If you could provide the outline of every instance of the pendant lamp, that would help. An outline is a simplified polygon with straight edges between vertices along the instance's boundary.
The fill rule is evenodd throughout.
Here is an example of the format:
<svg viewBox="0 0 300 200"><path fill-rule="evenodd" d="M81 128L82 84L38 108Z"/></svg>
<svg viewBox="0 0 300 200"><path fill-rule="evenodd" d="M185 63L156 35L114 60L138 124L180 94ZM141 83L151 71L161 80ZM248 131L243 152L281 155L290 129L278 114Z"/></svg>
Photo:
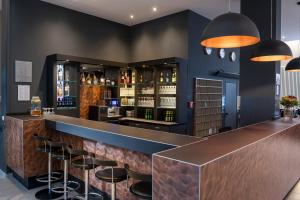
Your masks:
<svg viewBox="0 0 300 200"><path fill-rule="evenodd" d="M285 71L294 72L300 72L300 57L296 58L295 58L290 61L287 65L285 69Z"/></svg>
<svg viewBox="0 0 300 200"><path fill-rule="evenodd" d="M287 60L292 58L292 52L290 48L287 44L280 40L274 40L272 39L273 33L272 34L273 30L272 24L273 20L272 21L273 16L272 12L273 12L272 6L273 4L273 0L271 0L271 39L260 42L255 48L254 52L251 57L250 59L251 61L260 62L267 62L276 61Z"/></svg>
<svg viewBox="0 0 300 200"><path fill-rule="evenodd" d="M230 12L231 8L230 4L230 0L229 1L229 13L223 14L219 16L214 19L207 25L202 34L200 43L203 46L211 48L235 48L247 46L255 44L260 41L260 37L259 32L256 26L253 21L252 21L246 16L238 13L234 13Z"/></svg>
<svg viewBox="0 0 300 200"><path fill-rule="evenodd" d="M276 61L287 60L292 58L292 52L289 46L285 43L279 40L267 40L260 42L256 47L253 54L252 55L250 60L252 61L259 62L267 62Z"/></svg>
<svg viewBox="0 0 300 200"><path fill-rule="evenodd" d="M287 67L286 65L285 71L294 72L300 72L300 57L296 58L295 58L288 62ZM300 18L299 20L299 35L298 46L298 50L300 50Z"/></svg>

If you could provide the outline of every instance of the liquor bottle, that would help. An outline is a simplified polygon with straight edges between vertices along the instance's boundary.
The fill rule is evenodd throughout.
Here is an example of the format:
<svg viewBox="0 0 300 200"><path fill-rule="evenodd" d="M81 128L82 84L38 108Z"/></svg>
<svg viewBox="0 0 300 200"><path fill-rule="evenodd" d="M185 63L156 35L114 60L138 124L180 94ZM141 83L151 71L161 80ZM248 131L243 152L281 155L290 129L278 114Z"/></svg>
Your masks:
<svg viewBox="0 0 300 200"><path fill-rule="evenodd" d="M92 80L90 76L90 75L89 73L86 79L87 84L90 85L92 84Z"/></svg>
<svg viewBox="0 0 300 200"><path fill-rule="evenodd" d="M70 88L68 83L65 84L65 89L64 94L65 96L69 96L70 94Z"/></svg>
<svg viewBox="0 0 300 200"><path fill-rule="evenodd" d="M100 85L105 85L105 79L103 75L103 73L100 78Z"/></svg>
<svg viewBox="0 0 300 200"><path fill-rule="evenodd" d="M125 82L124 72L122 72L121 75L121 83L124 84Z"/></svg>
<svg viewBox="0 0 300 200"><path fill-rule="evenodd" d="M131 84L132 82L132 72L133 71L129 70L127 72L127 84Z"/></svg>
<svg viewBox="0 0 300 200"><path fill-rule="evenodd" d="M172 83L176 83L176 70L174 70L172 76Z"/></svg>
<svg viewBox="0 0 300 200"><path fill-rule="evenodd" d="M87 82L86 81L84 73L81 73L81 76L80 81L81 85L83 85Z"/></svg>
<svg viewBox="0 0 300 200"><path fill-rule="evenodd" d="M133 69L132 73L132 77L131 80L133 81L131 81L133 85L135 82L135 71Z"/></svg>
<svg viewBox="0 0 300 200"><path fill-rule="evenodd" d="M167 72L166 77L166 83L169 83L170 79L169 78L169 74Z"/></svg>
<svg viewBox="0 0 300 200"><path fill-rule="evenodd" d="M97 76L94 74L93 75L93 83L94 85L98 85L99 83Z"/></svg>
<svg viewBox="0 0 300 200"><path fill-rule="evenodd" d="M160 83L163 83L163 72L161 72L160 77Z"/></svg>
<svg viewBox="0 0 300 200"><path fill-rule="evenodd" d="M166 123L168 120L168 111L166 111L165 118Z"/></svg>
<svg viewBox="0 0 300 200"><path fill-rule="evenodd" d="M143 77L144 76L140 75L140 83L143 83Z"/></svg>

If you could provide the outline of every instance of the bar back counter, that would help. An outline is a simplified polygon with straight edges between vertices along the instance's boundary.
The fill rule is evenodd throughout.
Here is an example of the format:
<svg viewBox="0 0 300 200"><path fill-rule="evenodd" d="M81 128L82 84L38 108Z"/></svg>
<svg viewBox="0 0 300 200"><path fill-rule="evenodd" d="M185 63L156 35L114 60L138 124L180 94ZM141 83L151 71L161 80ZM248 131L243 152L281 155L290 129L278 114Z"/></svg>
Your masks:
<svg viewBox="0 0 300 200"><path fill-rule="evenodd" d="M46 116L39 118L15 115L17 116L7 116L5 121L6 125L7 161L8 169L13 171L14 175L28 188L32 188L31 180L36 176L47 173L47 156L36 152L33 147L32 134L44 135L67 143L76 148L81 148L100 156L117 161L120 167L126 162L134 169L143 173L152 173L153 199L164 200L182 199L189 200L238 200L283 199L298 179L300 174L300 155L300 124L298 118L288 122L281 120L269 121L249 126L204 139L194 137L130 127L56 115ZM128 192L125 181L117 186L117 199L138 199ZM95 177L94 173L90 173L90 184L100 190L110 194L110 186L99 182ZM82 180L82 172L71 168L69 174ZM59 163L53 168L60 169Z"/></svg>

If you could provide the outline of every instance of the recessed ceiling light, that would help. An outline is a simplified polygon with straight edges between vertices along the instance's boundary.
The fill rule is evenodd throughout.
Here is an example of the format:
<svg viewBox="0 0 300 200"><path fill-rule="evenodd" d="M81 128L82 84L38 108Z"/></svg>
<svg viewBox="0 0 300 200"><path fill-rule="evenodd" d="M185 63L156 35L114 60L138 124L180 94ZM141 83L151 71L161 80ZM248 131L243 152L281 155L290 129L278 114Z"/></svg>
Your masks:
<svg viewBox="0 0 300 200"><path fill-rule="evenodd" d="M153 12L156 12L157 10L156 6L155 8L154 6L152 9Z"/></svg>
<svg viewBox="0 0 300 200"><path fill-rule="evenodd" d="M134 15L130 15L130 19L134 19Z"/></svg>

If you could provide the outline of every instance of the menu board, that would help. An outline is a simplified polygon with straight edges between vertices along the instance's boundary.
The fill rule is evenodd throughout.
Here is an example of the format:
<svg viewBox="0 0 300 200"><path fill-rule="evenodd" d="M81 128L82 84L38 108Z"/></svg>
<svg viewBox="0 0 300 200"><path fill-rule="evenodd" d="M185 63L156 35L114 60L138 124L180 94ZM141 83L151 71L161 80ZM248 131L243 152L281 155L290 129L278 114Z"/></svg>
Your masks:
<svg viewBox="0 0 300 200"><path fill-rule="evenodd" d="M20 61L16 60L15 63L15 82L22 82L31 83L32 81L32 62L24 61Z"/></svg>

